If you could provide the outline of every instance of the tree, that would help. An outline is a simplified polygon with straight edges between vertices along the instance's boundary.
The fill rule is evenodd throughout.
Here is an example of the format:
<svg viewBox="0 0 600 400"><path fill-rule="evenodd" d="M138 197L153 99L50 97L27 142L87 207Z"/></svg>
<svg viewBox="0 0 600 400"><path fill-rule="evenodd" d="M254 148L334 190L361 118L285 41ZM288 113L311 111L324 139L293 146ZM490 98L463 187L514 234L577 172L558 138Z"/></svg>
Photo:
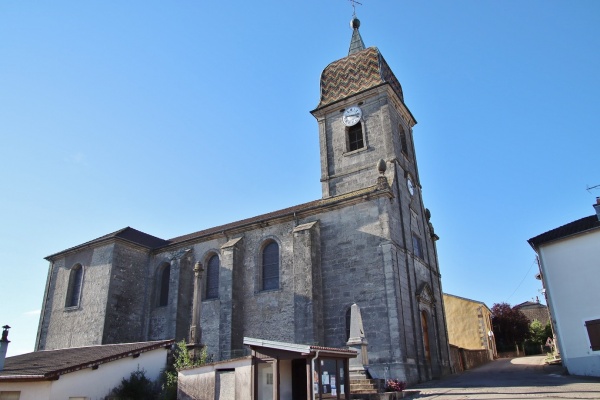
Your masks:
<svg viewBox="0 0 600 400"><path fill-rule="evenodd" d="M193 359L187 347L186 342L183 340L177 343L173 351L174 361L172 365L165 370L163 377L163 381L161 399L169 400L176 399L177 391L178 371L183 369L202 365L209 361L207 356L206 347L202 348L200 356L198 359Z"/></svg>
<svg viewBox="0 0 600 400"><path fill-rule="evenodd" d="M553 337L551 327L549 321L546 326L543 326L541 322L537 320L531 322L529 329L530 329L530 336L529 340L533 343L539 345L545 345L547 339Z"/></svg>
<svg viewBox="0 0 600 400"><path fill-rule="evenodd" d="M129 379L123 378L119 386L115 387L111 392L108 398L124 400L145 400L156 399L158 395L158 392L156 384L145 376L145 369L138 369L130 374Z"/></svg>
<svg viewBox="0 0 600 400"><path fill-rule="evenodd" d="M493 329L497 345L500 350L514 349L515 345L524 343L523 342L530 337L529 322L527 318L520 310L513 308L507 303L495 303L491 310L493 315L492 319Z"/></svg>

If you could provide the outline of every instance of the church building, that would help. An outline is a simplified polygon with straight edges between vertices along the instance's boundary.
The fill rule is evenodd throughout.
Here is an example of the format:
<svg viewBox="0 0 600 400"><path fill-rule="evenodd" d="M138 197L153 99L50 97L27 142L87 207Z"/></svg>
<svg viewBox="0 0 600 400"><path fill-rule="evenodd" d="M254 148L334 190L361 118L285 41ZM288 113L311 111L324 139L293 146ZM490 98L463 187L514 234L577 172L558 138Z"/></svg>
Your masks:
<svg viewBox="0 0 600 400"><path fill-rule="evenodd" d="M366 48L359 32L359 19L351 20L353 31L348 56L333 62L323 69L320 80L320 102L311 112L317 121L320 150L322 199L169 239L162 239L128 227L48 256L49 268L35 350L172 339L204 344L214 361L227 360L247 354L244 337L332 348L362 346L362 363L370 375L380 378L395 378L411 383L429 380L450 373L449 349L434 229L430 221L431 214L423 204L413 136L416 121L406 104L400 83L376 46ZM360 337L350 337L350 325L355 325L353 308L360 310Z"/></svg>

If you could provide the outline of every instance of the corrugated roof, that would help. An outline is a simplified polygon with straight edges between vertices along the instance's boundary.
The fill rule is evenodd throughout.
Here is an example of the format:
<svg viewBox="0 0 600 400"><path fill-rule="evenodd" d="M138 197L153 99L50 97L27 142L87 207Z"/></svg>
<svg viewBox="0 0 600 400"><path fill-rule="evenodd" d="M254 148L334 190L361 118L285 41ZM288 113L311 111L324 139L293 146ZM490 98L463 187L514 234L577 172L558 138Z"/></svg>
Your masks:
<svg viewBox="0 0 600 400"><path fill-rule="evenodd" d="M305 354L310 354L318 351L333 354L338 354L350 357L356 357L357 353L356 350L347 348L341 348L327 347L315 345L302 344L285 342L262 339L246 337L244 337L243 340L244 345L248 345L252 348L263 348L274 349L298 353Z"/></svg>
<svg viewBox="0 0 600 400"><path fill-rule="evenodd" d="M170 346L174 343L173 339L160 341L90 346L82 347L39 351L6 358L4 368L0 373L0 381L33 379L38 380L48 380L57 379L60 375L102 364L119 359L164 347Z"/></svg>
<svg viewBox="0 0 600 400"><path fill-rule="evenodd" d="M534 249L539 246L546 243L590 230L600 228L600 222L596 214L591 216L585 217L546 232L532 238L527 241Z"/></svg>

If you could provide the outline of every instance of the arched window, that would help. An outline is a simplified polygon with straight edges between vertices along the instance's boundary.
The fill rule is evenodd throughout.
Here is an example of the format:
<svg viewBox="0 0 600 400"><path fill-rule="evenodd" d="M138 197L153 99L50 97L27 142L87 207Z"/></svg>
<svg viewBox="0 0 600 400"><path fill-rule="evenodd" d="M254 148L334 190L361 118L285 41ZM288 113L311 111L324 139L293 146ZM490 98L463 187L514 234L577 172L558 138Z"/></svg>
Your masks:
<svg viewBox="0 0 600 400"><path fill-rule="evenodd" d="M364 147L364 141L363 139L362 124L358 123L348 128L347 127L348 147L348 151L352 151L360 149Z"/></svg>
<svg viewBox="0 0 600 400"><path fill-rule="evenodd" d="M279 246L275 241L271 241L263 248L262 257L262 290L270 290L279 288Z"/></svg>
<svg viewBox="0 0 600 400"><path fill-rule="evenodd" d="M159 274L158 297L158 306L160 307L168 305L169 296L170 276L170 264L166 263L159 269L158 276Z"/></svg>
<svg viewBox="0 0 600 400"><path fill-rule="evenodd" d="M408 146L406 137L406 133L402 125L400 125L399 128L399 132L401 144L401 152L405 154L406 155L408 155Z"/></svg>
<svg viewBox="0 0 600 400"><path fill-rule="evenodd" d="M83 267L79 264L77 264L71 268L69 279L69 282L65 307L75 307L79 306L81 296L81 292L83 280Z"/></svg>
<svg viewBox="0 0 600 400"><path fill-rule="evenodd" d="M219 292L219 274L220 264L219 259L217 255L213 255L209 260L207 265L206 278L206 299L213 299L218 298Z"/></svg>

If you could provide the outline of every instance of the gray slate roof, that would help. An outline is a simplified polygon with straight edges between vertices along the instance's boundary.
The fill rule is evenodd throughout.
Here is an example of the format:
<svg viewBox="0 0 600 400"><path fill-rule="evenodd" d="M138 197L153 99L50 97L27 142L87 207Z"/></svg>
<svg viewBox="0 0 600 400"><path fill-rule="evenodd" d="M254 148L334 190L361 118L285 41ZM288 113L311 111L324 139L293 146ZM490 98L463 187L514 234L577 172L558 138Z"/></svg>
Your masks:
<svg viewBox="0 0 600 400"><path fill-rule="evenodd" d="M74 249L96 244L105 241L112 239L118 239L151 249L163 246L169 243L168 241L148 234L130 227L126 227L119 230L89 241L82 244L45 257L47 260L51 260L55 256Z"/></svg>
<svg viewBox="0 0 600 400"><path fill-rule="evenodd" d="M285 218L292 217L297 214L323 211L329 207L333 207L370 196L376 196L385 195L391 193L388 189L380 189L375 185L345 194L309 202L226 224L165 240L153 236L129 227L124 228L120 230L67 249L46 257L46 259L50 261L54 258L67 252L76 250L114 239L122 240L142 246L152 250L157 250L167 246L178 245L183 243L234 229L242 229L251 225L275 220L279 218Z"/></svg>
<svg viewBox="0 0 600 400"><path fill-rule="evenodd" d="M109 362L160 348L170 347L174 343L173 339L159 341L119 344L102 345L39 351L6 358L4 368L0 373L0 381L47 380L56 380L61 375L83 369L90 368Z"/></svg>

